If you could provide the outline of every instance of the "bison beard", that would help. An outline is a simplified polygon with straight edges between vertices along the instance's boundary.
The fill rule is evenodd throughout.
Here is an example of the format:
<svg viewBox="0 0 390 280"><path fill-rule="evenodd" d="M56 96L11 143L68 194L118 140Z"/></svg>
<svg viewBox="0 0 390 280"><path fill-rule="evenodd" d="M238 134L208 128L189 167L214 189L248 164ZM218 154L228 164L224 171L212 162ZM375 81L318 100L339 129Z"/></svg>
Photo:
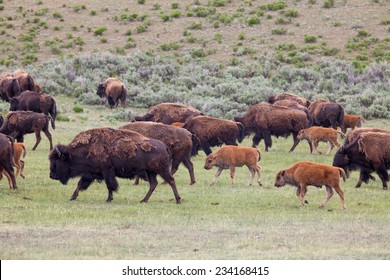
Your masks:
<svg viewBox="0 0 390 280"><path fill-rule="evenodd" d="M77 135L69 145L57 145L51 152L49 156L50 164L50 179L59 180L62 184L66 184L70 178L77 177L81 177L73 194L70 199L75 201L79 192L87 189L94 180L105 181L108 191L107 203L113 200L113 191L117 191L119 186L116 177L131 179L140 174L146 174L149 182L149 191L141 202L147 202L157 185L156 175L160 175L171 186L177 203L180 203L181 199L177 191L175 181L171 174L169 169L171 158L165 145L161 142L157 140L144 137L137 133L128 130L105 128L87 130Z"/></svg>

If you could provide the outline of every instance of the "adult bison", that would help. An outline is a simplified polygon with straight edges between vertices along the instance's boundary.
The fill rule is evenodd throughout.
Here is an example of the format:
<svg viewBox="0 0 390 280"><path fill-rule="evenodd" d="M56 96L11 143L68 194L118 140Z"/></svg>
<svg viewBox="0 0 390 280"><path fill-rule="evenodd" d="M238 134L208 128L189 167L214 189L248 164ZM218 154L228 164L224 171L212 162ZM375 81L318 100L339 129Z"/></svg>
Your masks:
<svg viewBox="0 0 390 280"><path fill-rule="evenodd" d="M341 127L343 130L344 124L344 109L340 104L328 101L324 99L318 99L311 103L308 109L313 118L314 125L319 126L328 127L332 127L333 129L337 129L337 127Z"/></svg>
<svg viewBox="0 0 390 280"><path fill-rule="evenodd" d="M212 152L210 147L219 146L223 144L229 145L233 145L237 146L237 140L240 144L244 137L244 127L241 123L232 121L215 118L207 116L197 116L188 120L183 127L192 133L196 135L200 141L201 147L206 154L207 155L211 154Z"/></svg>
<svg viewBox="0 0 390 280"><path fill-rule="evenodd" d="M7 74L3 74L0 78L0 98L8 103L11 98L16 96L20 94L21 90L20 91L20 86L18 80L10 73L5 73Z"/></svg>
<svg viewBox="0 0 390 280"><path fill-rule="evenodd" d="M387 181L389 180L389 176L387 170L390 166L390 149L389 145L390 141L390 134L378 132L362 132L348 144L343 145L336 153L333 161L333 165L342 168L346 171L360 169L360 176L358 182L355 187L359 188L363 182L368 183L369 179L372 179L371 173L375 171L382 181L383 189L386 190L388 189Z"/></svg>
<svg viewBox="0 0 390 280"><path fill-rule="evenodd" d="M19 82L20 90L22 92L28 90L35 91L36 89L34 80L31 75L26 72L25 70L21 69L17 69L16 71L15 69L14 75L15 79Z"/></svg>
<svg viewBox="0 0 390 280"><path fill-rule="evenodd" d="M43 114L30 111L17 111L15 112L9 112L6 117L3 124L0 128L0 133L4 134L9 135L14 138L19 142L24 142L24 134L35 133L36 138L36 142L32 150L35 150L41 140L41 131L43 131L49 140L50 144L50 151L53 147L52 142L52 137L49 131L49 123L50 117Z"/></svg>
<svg viewBox="0 0 390 280"><path fill-rule="evenodd" d="M274 102L273 105L281 106L285 106L289 108L296 109L304 112L307 116L309 120L309 126L312 126L313 124L313 118L309 112L308 108L307 107L302 105L298 102L291 99L283 99Z"/></svg>
<svg viewBox="0 0 390 280"><path fill-rule="evenodd" d="M277 101L286 100L291 100L296 102L301 105L308 108L311 103L310 101L304 98L294 94L288 93L281 93L281 94L270 96L268 99L268 103L273 104Z"/></svg>
<svg viewBox="0 0 390 280"><path fill-rule="evenodd" d="M10 111L31 111L35 112L42 113L51 117L51 124L53 129L55 129L55 121L57 114L56 103L54 99L50 95L33 91L28 90L23 92L18 96L10 99Z"/></svg>
<svg viewBox="0 0 390 280"><path fill-rule="evenodd" d="M175 181L170 172L170 165L171 157L165 144L158 140L145 137L138 133L124 129L102 128L95 128L80 133L67 145L58 145L51 151L49 156L50 164L50 179L59 180L62 184L66 184L70 178L81 177L73 194L70 199L75 201L79 192L87 189L91 184L95 180L99 181L104 180L108 190L108 195L107 202L113 201L113 191L117 191L119 186L116 177L125 178L133 178L137 175L141 175L146 174L149 184L149 191L141 202L147 202L157 185L157 175L160 175L165 181L169 183L174 193L176 203L180 203L181 199L176 188Z"/></svg>
<svg viewBox="0 0 390 280"><path fill-rule="evenodd" d="M0 133L0 175L4 171L10 183L9 182L10 189L17 189L17 185L16 183L13 165L13 139L10 139L10 137Z"/></svg>
<svg viewBox="0 0 390 280"><path fill-rule="evenodd" d="M294 143L290 150L291 153L300 141L297 137L298 132L302 129L309 127L310 122L307 115L302 111L282 106L277 106L265 103L260 103L249 107L246 113L241 117L235 117L234 120L243 124L245 128L245 135L255 134L252 141L255 148L258 145L262 139L264 139L265 145L265 151L267 151L272 145L271 135L278 137L280 136L287 137L292 133Z"/></svg>
<svg viewBox="0 0 390 280"><path fill-rule="evenodd" d="M196 116L203 115L202 112L190 106L183 105L174 103L161 103L154 106L150 107L146 114L143 116L135 116L135 121L149 121L160 122L166 124L171 124L175 122L179 122L184 123L189 119Z"/></svg>
<svg viewBox="0 0 390 280"><path fill-rule="evenodd" d="M100 83L98 86L97 91L97 95L101 97L102 98L107 98L108 103L111 109L112 108L117 108L120 102L122 107L126 107L126 101L128 93L128 92L125 85L119 79L115 78L107 78L105 82L106 83Z"/></svg>
<svg viewBox="0 0 390 280"><path fill-rule="evenodd" d="M172 156L172 164L171 173L173 176L182 162L187 169L188 169L191 181L191 185L195 183L194 169L191 160L192 150L199 145L199 141L196 136L185 129L160 123L150 122L131 122L119 128L124 129L128 129L139 133L145 136L159 140L166 144Z"/></svg>

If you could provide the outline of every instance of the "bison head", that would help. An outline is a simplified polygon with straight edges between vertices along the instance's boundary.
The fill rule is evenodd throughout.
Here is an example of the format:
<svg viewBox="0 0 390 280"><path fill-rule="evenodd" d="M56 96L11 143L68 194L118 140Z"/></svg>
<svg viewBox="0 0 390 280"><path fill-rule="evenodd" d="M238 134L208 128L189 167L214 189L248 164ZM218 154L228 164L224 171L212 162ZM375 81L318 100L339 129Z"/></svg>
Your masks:
<svg viewBox="0 0 390 280"><path fill-rule="evenodd" d="M285 170L282 170L278 172L275 179L275 187L283 187L286 183L284 176L285 174Z"/></svg>
<svg viewBox="0 0 390 280"><path fill-rule="evenodd" d="M102 98L105 97L106 93L105 94L106 88L105 84L101 83L98 86L97 91L97 95Z"/></svg>
<svg viewBox="0 0 390 280"><path fill-rule="evenodd" d="M345 147L341 147L336 153L333 160L333 166L342 168L346 173L349 162L349 157L347 153L347 151Z"/></svg>
<svg viewBox="0 0 390 280"><path fill-rule="evenodd" d="M70 166L70 157L69 152L67 147L62 145L57 145L50 153L49 157L50 163L50 178L54 180L59 180L61 183L65 185L71 177Z"/></svg>
<svg viewBox="0 0 390 280"><path fill-rule="evenodd" d="M301 140L306 139L305 130L306 129L302 129L298 132L297 137L297 139Z"/></svg>
<svg viewBox="0 0 390 280"><path fill-rule="evenodd" d="M204 168L207 170L211 169L216 163L216 156L214 154L210 154L206 157L205 162Z"/></svg>

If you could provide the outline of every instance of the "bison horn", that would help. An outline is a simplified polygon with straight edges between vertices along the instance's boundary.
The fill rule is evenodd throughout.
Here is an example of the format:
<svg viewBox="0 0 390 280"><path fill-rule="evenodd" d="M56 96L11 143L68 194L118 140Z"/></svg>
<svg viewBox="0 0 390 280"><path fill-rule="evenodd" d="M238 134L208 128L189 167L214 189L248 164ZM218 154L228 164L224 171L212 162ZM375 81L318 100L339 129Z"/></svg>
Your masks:
<svg viewBox="0 0 390 280"><path fill-rule="evenodd" d="M58 148L57 146L55 149L55 150L57 153L58 157L62 156L61 155L61 153L59 149Z"/></svg>

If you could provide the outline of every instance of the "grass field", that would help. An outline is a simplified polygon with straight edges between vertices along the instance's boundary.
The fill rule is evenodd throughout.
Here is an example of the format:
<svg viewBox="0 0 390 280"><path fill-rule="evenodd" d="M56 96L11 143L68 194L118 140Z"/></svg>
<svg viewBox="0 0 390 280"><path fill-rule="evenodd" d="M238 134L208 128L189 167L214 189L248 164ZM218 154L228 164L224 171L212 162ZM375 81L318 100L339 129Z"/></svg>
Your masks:
<svg viewBox="0 0 390 280"><path fill-rule="evenodd" d="M119 179L120 189L112 203L106 203L107 192L105 184L94 183L86 192L81 193L76 201L68 201L79 179L73 179L65 186L49 178L48 141L44 136L36 151L30 151L36 137L30 135L25 138L28 149L26 160L25 180L18 178L19 189L11 192L5 179L0 182L0 259L213 259L390 259L390 251L388 234L390 198L389 192L383 190L379 179L358 189L353 188L357 178L357 171L342 185L348 209L342 210L340 200L336 193L323 210L318 207L326 196L325 190L309 187L307 198L309 204L301 208L293 187L289 186L280 189L274 188L274 181L277 171L299 160L309 160L331 164L335 150L329 155L309 155L308 143L300 143L293 153L287 152L292 144L292 138L273 138L273 147L268 153L264 152L264 144L260 142L263 186L246 186L250 172L245 168L237 168L236 187L232 188L228 170L224 171L213 187L208 187L216 169L207 171L203 167L205 157L203 152L193 159L197 183L189 187L189 174L182 165L175 176L179 192L182 198L182 205L176 205L169 185L159 185L147 204L138 203L147 192L147 183L143 182L137 187L127 180ZM59 122L53 134L54 143L68 143L78 132L92 127L107 126L119 127L122 123L111 123L103 118L109 109L102 107L86 107L83 113L73 113L71 100L59 96L57 103L61 105L61 112L69 116L71 122ZM390 120L367 121L366 126L390 127ZM319 149L325 152L328 144L321 143ZM250 140L246 139L243 145L250 145Z"/></svg>

